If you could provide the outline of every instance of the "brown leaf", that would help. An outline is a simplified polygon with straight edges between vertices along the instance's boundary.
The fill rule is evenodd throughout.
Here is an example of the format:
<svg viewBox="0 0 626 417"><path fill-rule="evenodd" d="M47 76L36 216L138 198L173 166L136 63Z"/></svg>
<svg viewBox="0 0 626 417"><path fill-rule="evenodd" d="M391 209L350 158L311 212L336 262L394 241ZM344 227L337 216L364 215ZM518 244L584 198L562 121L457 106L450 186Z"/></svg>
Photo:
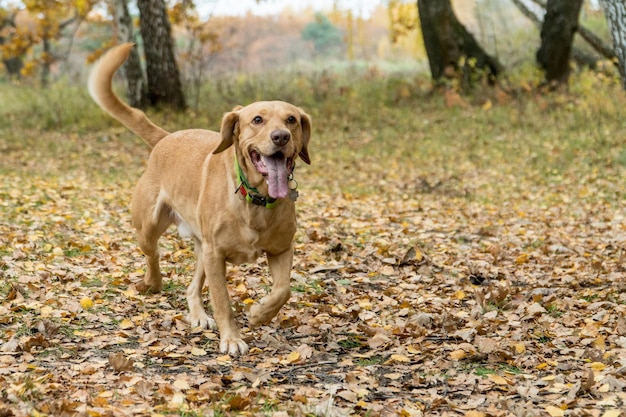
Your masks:
<svg viewBox="0 0 626 417"><path fill-rule="evenodd" d="M148 398L152 396L154 384L150 382L143 380L140 381L136 383L134 387L135 392L140 396L144 398Z"/></svg>
<svg viewBox="0 0 626 417"><path fill-rule="evenodd" d="M116 372L134 371L134 361L127 358L125 356L122 352L117 352L115 353L110 353L108 358L110 364Z"/></svg>
<svg viewBox="0 0 626 417"><path fill-rule="evenodd" d="M372 337L368 340L368 344L371 349L377 349L391 342L391 340L386 334L382 332L378 332Z"/></svg>
<svg viewBox="0 0 626 417"><path fill-rule="evenodd" d="M26 352L30 352L33 347L40 347L45 348L49 346L49 343L47 339L42 334L38 334L37 336L31 337L25 342L23 346L23 350Z"/></svg>

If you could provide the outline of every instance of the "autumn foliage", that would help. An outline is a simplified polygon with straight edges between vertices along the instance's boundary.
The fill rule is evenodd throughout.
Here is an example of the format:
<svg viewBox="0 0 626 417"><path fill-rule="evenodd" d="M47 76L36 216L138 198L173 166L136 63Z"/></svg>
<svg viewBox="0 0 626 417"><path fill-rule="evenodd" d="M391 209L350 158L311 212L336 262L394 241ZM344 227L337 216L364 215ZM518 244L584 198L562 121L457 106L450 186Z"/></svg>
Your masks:
<svg viewBox="0 0 626 417"><path fill-rule="evenodd" d="M133 286L142 279L145 264L130 225L129 198L149 155L144 143L99 111L80 82L57 82L45 90L22 83L2 83L0 93L0 416L218 416L229 415L332 416L363 415L501 417L529 415L623 417L626 404L626 205L625 96L615 72L573 69L568 91L548 92L539 87L543 78L534 67L521 65L493 88L477 80L475 88L461 95L457 78L438 91L418 64L405 71L383 65L349 66L338 70L264 67L274 59L272 28L287 28L289 20L246 16L253 33L234 19L217 19L210 29L188 17L178 30L199 34L201 43L181 43L182 64L199 71L211 68L210 83L200 82L194 108L178 114L148 110L152 119L170 131L191 127L218 129L223 112L258 99L283 99L303 107L312 117L311 166L296 166L298 224L290 300L269 325L250 329L245 315L252 299L259 299L270 287L266 261L229 268L228 281L236 318L251 349L239 359L220 354L218 333L190 328L185 321L185 289L195 268L192 244L170 230L162 240L163 293L140 295ZM355 55L384 51L356 39L374 37L354 21ZM302 29L309 21L297 15L291 24ZM257 71L234 72L242 62ZM190 64L201 56L209 67ZM237 52L256 59L237 61ZM105 29L96 36L111 39Z"/></svg>
<svg viewBox="0 0 626 417"><path fill-rule="evenodd" d="M246 324L246 307L270 288L265 262L228 269L229 286L238 320L252 351L238 360L218 353L218 335L211 331L195 331L184 322L185 289L194 268L192 244L177 237L174 229L165 237L162 250L166 287L161 295L140 295L133 287L143 276L143 260L131 230L128 211L130 193L144 166L148 151L142 142L100 114L82 91L68 86L45 95L45 107L18 88L6 89L0 126L3 163L0 172L0 410L3 415L231 415L398 415L499 416L522 415L619 416L625 404L626 311L624 189L625 161L621 115L626 102L617 80L584 73L575 75L570 93L546 96L522 89L506 97L485 90L459 105L431 93L429 80L392 79L367 73L360 78L286 79L279 82L283 94L298 98L314 118L315 133L310 146L313 165L297 167L299 223L290 301L270 325L251 330ZM228 102L213 88L201 113L151 115L168 128L217 125ZM238 80L228 87L242 103L252 99ZM49 107L55 117L45 118Z"/></svg>

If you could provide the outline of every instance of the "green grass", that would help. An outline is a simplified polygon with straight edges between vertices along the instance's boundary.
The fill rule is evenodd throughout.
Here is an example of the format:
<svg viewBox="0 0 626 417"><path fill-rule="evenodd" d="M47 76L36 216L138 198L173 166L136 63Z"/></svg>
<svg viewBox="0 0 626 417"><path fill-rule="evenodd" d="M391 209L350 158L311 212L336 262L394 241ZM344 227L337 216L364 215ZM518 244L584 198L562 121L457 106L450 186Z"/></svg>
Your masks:
<svg viewBox="0 0 626 417"><path fill-rule="evenodd" d="M486 89L464 98L468 106L447 108L442 95L432 92L427 78L416 74L382 78L347 72L343 74L287 74L283 77L246 76L218 79L203 88L197 111L148 113L155 122L171 130L192 126L217 129L223 113L237 104L262 99L284 99L300 106L313 116L314 133L311 144L312 166L299 165L296 175L313 173L317 181L309 186L357 194L379 193L389 189L388 184L403 183L408 196L421 192L415 185L420 178L430 178L437 187L433 192L444 192L471 200L496 203L510 191L532 190L532 186L588 186L584 198L617 203L624 200L623 188L615 187L607 192L594 193L589 190L596 182L618 178L626 168L626 159L623 143L626 127L621 121L626 101L617 80L587 72L576 73L571 79L570 94L539 94L512 87L512 100L499 104L492 91ZM0 108L1 151L10 154L26 147L32 159L42 160L43 166L33 166L35 172L55 168L75 172L85 166L81 159L98 160L98 176L107 176L109 181L131 181L139 175L146 156L145 147L139 140L105 115L93 104L82 86L59 83L46 90L3 84L3 98ZM383 159L387 162L386 172L374 181L366 176L367 167ZM11 173L13 168L24 171L24 167L4 166L0 172ZM488 111L481 107L486 101L494 103Z"/></svg>

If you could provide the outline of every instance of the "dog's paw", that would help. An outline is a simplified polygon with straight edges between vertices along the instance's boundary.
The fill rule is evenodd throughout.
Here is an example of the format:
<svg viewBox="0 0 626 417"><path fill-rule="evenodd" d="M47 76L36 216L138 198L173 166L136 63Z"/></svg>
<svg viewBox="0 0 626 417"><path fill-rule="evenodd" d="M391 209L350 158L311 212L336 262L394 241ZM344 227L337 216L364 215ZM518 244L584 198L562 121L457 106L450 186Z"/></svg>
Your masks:
<svg viewBox="0 0 626 417"><path fill-rule="evenodd" d="M222 337L220 341L220 352L229 354L232 356L242 355L248 352L248 345L239 337Z"/></svg>
<svg viewBox="0 0 626 417"><path fill-rule="evenodd" d="M162 283L156 284L148 284L142 281L142 282L137 283L135 286L136 290L141 294L155 294L161 292L162 287Z"/></svg>
<svg viewBox="0 0 626 417"><path fill-rule="evenodd" d="M249 314L249 322L252 327L256 327L262 325L268 324L274 316L273 312L265 308L261 299L261 303L255 303L250 307Z"/></svg>
<svg viewBox="0 0 626 417"><path fill-rule="evenodd" d="M186 316L187 323L188 322L192 328L210 329L213 330L217 328L216 323L210 316L203 310L199 313L194 314L190 313Z"/></svg>

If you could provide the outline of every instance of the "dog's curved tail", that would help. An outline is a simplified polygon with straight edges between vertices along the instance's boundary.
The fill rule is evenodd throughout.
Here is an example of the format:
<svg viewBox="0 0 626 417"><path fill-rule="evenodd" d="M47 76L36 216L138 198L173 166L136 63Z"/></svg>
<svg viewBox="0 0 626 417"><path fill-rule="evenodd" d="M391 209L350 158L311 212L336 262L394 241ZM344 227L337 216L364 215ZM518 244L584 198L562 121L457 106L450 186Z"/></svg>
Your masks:
<svg viewBox="0 0 626 417"><path fill-rule="evenodd" d="M119 99L112 90L112 77L117 70L127 59L134 44L130 43L125 43L114 47L107 51L104 56L99 59L92 69L89 78L88 87L90 95L99 106L144 140L150 147L154 147L161 139L170 133L153 123L141 110L131 107Z"/></svg>

